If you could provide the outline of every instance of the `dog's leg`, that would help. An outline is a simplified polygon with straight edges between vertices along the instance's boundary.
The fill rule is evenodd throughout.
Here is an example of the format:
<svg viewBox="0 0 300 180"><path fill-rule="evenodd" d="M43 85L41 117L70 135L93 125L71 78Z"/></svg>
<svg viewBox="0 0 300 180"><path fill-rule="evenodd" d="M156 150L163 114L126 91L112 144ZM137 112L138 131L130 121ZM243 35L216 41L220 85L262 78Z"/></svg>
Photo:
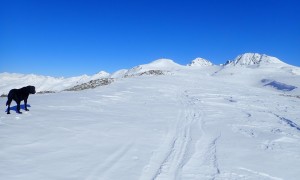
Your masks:
<svg viewBox="0 0 300 180"><path fill-rule="evenodd" d="M9 102L7 110L7 114L10 114L10 104Z"/></svg>
<svg viewBox="0 0 300 180"><path fill-rule="evenodd" d="M22 112L20 112L20 102L18 100L17 105L17 113L22 114Z"/></svg>
<svg viewBox="0 0 300 180"><path fill-rule="evenodd" d="M10 114L10 105L12 101L13 100L9 98L6 103L7 107L8 106L7 110L7 114Z"/></svg>
<svg viewBox="0 0 300 180"><path fill-rule="evenodd" d="M29 109L27 107L27 99L24 99L25 111L29 111Z"/></svg>

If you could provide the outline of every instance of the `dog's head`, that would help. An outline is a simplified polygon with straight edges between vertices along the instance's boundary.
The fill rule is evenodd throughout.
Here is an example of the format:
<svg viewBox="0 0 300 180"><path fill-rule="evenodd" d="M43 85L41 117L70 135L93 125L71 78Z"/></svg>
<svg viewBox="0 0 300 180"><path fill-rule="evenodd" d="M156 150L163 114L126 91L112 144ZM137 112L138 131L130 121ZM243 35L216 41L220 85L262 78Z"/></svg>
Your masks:
<svg viewBox="0 0 300 180"><path fill-rule="evenodd" d="M27 86L27 89L30 94L35 94L36 92L35 87L33 86Z"/></svg>

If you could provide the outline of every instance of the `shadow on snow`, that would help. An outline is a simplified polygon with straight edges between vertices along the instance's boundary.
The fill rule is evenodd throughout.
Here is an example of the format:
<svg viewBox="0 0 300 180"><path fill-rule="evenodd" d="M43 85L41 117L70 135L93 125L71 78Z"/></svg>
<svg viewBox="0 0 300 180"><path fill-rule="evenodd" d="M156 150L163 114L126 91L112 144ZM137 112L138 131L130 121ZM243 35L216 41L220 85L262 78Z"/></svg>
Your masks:
<svg viewBox="0 0 300 180"><path fill-rule="evenodd" d="M10 109L11 111L15 111L17 114L17 105L13 106L11 106ZM23 104L21 104L20 107L21 110L25 110L25 105ZM31 107L31 105L29 104L27 104L27 108ZM5 112L7 112L7 107L6 110Z"/></svg>

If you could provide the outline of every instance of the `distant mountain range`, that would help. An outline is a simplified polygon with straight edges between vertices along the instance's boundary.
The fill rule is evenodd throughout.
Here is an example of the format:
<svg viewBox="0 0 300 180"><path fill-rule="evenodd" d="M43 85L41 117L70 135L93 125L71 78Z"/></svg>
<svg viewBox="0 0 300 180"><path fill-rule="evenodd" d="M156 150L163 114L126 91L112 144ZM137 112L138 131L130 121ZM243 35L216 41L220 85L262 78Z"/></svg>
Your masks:
<svg viewBox="0 0 300 180"><path fill-rule="evenodd" d="M137 66L130 69L123 69L110 74L104 71L103 71L91 76L85 75L67 78L57 78L32 74L2 73L0 73L0 94L7 94L10 89L24 87L22 86L32 85L36 86L38 92L42 93L45 92L56 92L66 90L82 89L93 88L98 86L110 84L115 79L125 78L137 76L154 75L162 75L175 73L183 69L204 69L209 68L213 69L212 74L232 74L235 70L230 68L244 67L255 68L264 67L280 69L295 75L300 75L300 71L298 67L289 65L274 57L263 54L253 53L246 53L238 56L233 60L228 61L221 65L214 65L211 61L201 58L196 58L186 65L180 65L169 59L159 59L147 64ZM86 88L80 88L80 86L84 87Z"/></svg>

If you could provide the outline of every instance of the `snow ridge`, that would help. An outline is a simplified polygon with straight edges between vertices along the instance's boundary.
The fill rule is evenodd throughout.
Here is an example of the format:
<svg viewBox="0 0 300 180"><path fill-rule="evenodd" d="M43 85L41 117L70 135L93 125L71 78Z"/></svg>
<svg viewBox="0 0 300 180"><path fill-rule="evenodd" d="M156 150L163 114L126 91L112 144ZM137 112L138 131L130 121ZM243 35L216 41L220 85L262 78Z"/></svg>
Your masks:
<svg viewBox="0 0 300 180"><path fill-rule="evenodd" d="M109 78L102 78L100 79L92 80L86 83L85 83L78 85L75 86L64 90L65 91L79 91L87 89L91 89L95 88L99 86L103 86L111 84L114 80L115 79Z"/></svg>

